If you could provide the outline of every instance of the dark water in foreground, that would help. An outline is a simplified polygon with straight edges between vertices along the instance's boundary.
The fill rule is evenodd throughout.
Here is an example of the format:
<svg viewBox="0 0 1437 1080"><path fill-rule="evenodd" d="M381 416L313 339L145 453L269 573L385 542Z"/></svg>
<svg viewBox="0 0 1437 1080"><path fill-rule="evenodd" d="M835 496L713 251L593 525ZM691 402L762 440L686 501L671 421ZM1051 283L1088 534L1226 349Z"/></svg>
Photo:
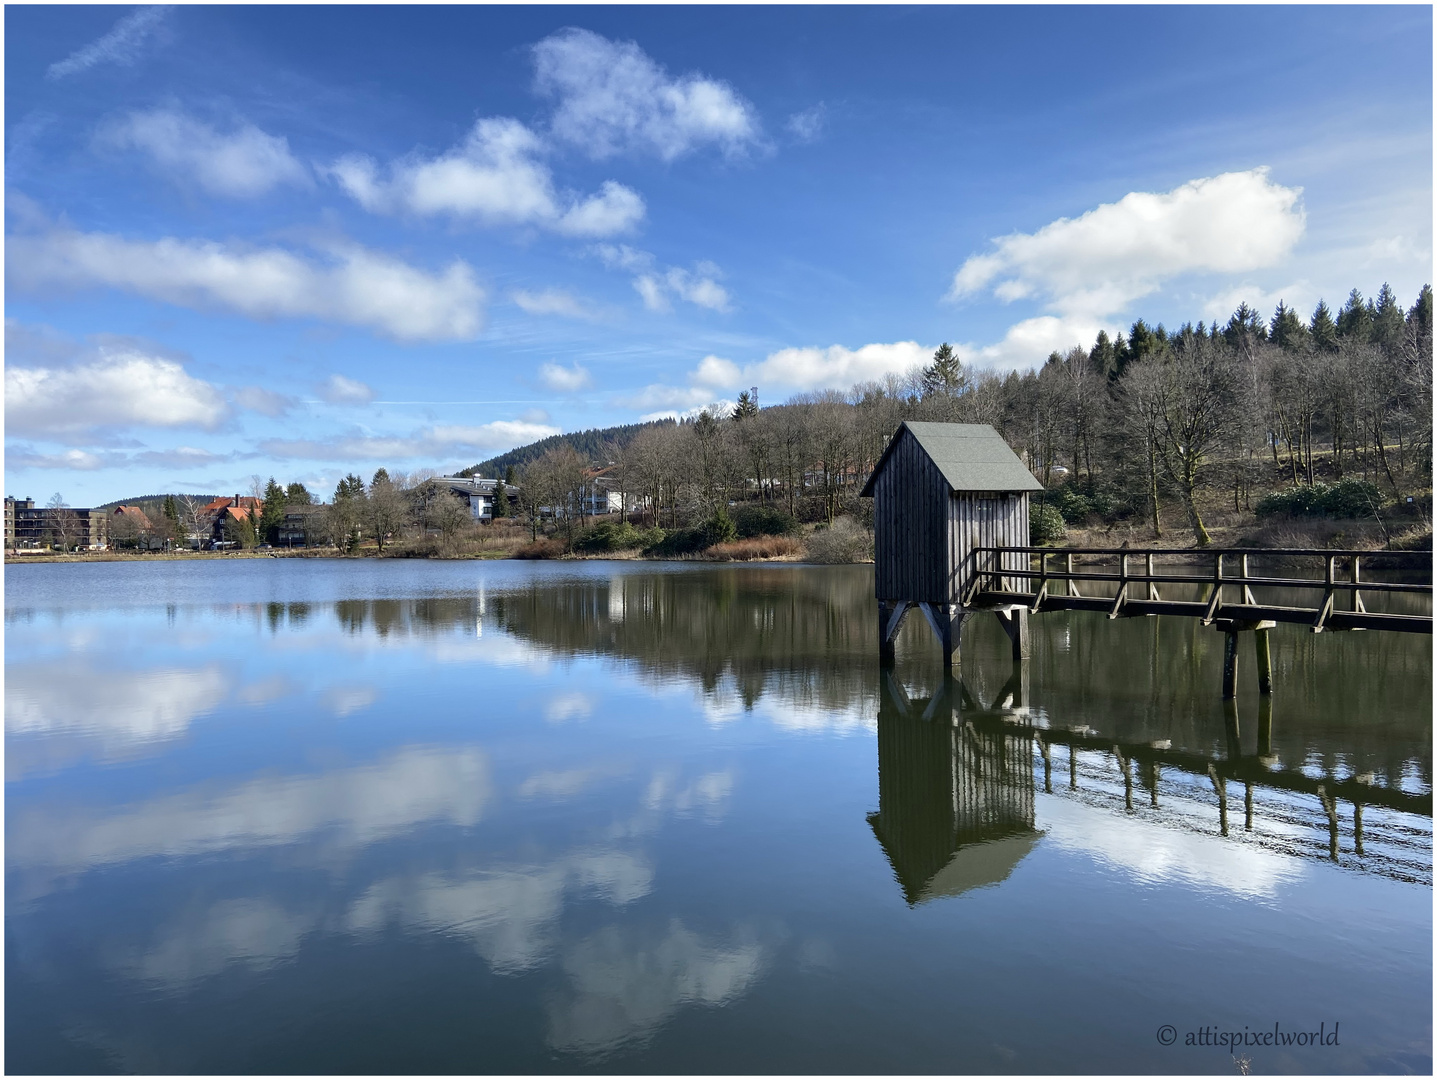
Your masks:
<svg viewBox="0 0 1437 1080"><path fill-rule="evenodd" d="M1191 621L1048 614L1034 620L1034 657L1019 679L991 615L965 629L962 681L944 684L927 627L910 620L891 682L877 666L871 568L255 561L6 568L6 1068L8 1072L1238 1072L1227 1048L1185 1045L1208 1029L1338 1033L1336 1045L1245 1047L1252 1073L1432 1071L1431 814L1408 812L1432 787L1430 637L1274 631L1275 710L1261 729L1251 664L1243 670L1235 747L1219 697L1222 636ZM1359 854L1352 803L1338 800L1337 856L1315 784L1366 775L1401 806L1366 806ZM1227 780L1227 836L1207 767L1234 754L1276 778L1250 786Z"/></svg>

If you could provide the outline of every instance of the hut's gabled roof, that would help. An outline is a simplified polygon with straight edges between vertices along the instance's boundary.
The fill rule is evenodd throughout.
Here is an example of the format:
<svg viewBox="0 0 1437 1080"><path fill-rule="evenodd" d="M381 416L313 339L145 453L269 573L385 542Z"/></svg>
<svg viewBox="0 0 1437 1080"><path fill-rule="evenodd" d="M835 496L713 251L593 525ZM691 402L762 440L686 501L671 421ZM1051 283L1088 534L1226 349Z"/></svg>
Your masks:
<svg viewBox="0 0 1437 1080"><path fill-rule="evenodd" d="M1041 485L991 425L904 421L876 465L860 495L872 496L875 479L882 470L906 427L943 475L952 491L987 491L1010 492L1044 490Z"/></svg>

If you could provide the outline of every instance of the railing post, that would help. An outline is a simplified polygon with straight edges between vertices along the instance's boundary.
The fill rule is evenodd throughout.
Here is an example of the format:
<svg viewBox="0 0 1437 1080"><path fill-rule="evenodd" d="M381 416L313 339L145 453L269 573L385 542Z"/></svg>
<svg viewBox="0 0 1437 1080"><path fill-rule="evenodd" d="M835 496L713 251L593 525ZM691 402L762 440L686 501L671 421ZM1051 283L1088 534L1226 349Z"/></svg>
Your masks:
<svg viewBox="0 0 1437 1080"><path fill-rule="evenodd" d="M1212 592L1201 623L1206 626L1211 624L1220 606L1223 586L1222 567L1223 554L1219 553L1215 555L1215 572Z"/></svg>
<svg viewBox="0 0 1437 1080"><path fill-rule="evenodd" d="M1357 587L1360 580L1360 556L1354 555L1352 558L1352 572L1351 576L1353 585L1353 608L1355 612L1366 612L1361 598L1360 591Z"/></svg>
<svg viewBox="0 0 1437 1080"><path fill-rule="evenodd" d="M1147 552L1145 560L1145 572L1148 579L1146 591L1146 596L1147 600L1152 601L1159 598L1156 591L1155 582L1152 580L1154 576L1154 557L1152 552Z"/></svg>

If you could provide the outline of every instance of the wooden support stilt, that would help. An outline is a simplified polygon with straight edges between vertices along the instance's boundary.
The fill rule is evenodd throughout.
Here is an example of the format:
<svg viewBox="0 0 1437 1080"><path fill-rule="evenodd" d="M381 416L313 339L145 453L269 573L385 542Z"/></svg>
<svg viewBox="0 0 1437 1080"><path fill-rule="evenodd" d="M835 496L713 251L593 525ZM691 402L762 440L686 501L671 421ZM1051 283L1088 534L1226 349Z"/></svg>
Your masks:
<svg viewBox="0 0 1437 1080"><path fill-rule="evenodd" d="M1004 611L995 609L995 614L1010 640L1012 651L1012 658L1018 662L1031 656L1031 648L1029 628L1029 612L1027 608L1016 607Z"/></svg>
<svg viewBox="0 0 1437 1080"><path fill-rule="evenodd" d="M889 665L895 662L894 642L907 612L913 605L911 601L897 601L889 602L880 600L878 621L880 656L880 664Z"/></svg>
<svg viewBox="0 0 1437 1080"><path fill-rule="evenodd" d="M1119 747L1113 746L1113 753L1117 760L1124 779L1125 809L1129 811L1133 811L1131 759L1123 755Z"/></svg>
<svg viewBox="0 0 1437 1080"><path fill-rule="evenodd" d="M1147 769L1147 778L1150 795L1150 807L1158 808L1158 787L1160 776L1160 767L1156 761L1149 761Z"/></svg>
<svg viewBox="0 0 1437 1080"><path fill-rule="evenodd" d="M1253 785L1249 782L1245 784L1244 806L1245 814L1245 831L1251 831L1253 824Z"/></svg>
<svg viewBox="0 0 1437 1080"><path fill-rule="evenodd" d="M1236 700L1225 700L1223 704L1225 733L1227 745L1227 755L1229 759L1235 760L1242 757L1240 724Z"/></svg>
<svg viewBox="0 0 1437 1080"><path fill-rule="evenodd" d="M1339 849L1338 817L1335 797L1329 794L1324 785L1318 785L1317 792L1319 799L1328 818L1329 828L1329 856L1333 861L1337 861Z"/></svg>
<svg viewBox="0 0 1437 1080"><path fill-rule="evenodd" d="M1075 746L1070 743L1069 778L1069 784L1070 790L1076 791L1078 787L1077 781L1076 750Z"/></svg>
<svg viewBox="0 0 1437 1080"><path fill-rule="evenodd" d="M955 655L959 655L962 622L967 614L953 605L939 603L919 602L917 606L922 610L942 647L944 670L949 670L953 667Z"/></svg>
<svg viewBox="0 0 1437 1080"><path fill-rule="evenodd" d="M1044 764L1044 789L1045 793L1051 794L1053 789L1051 779L1052 769L1051 748L1047 740L1041 736L1036 739Z"/></svg>
<svg viewBox="0 0 1437 1080"><path fill-rule="evenodd" d="M1354 828L1355 850L1359 856L1364 854L1363 845L1362 829L1363 819L1363 803L1354 803Z"/></svg>
<svg viewBox="0 0 1437 1080"><path fill-rule="evenodd" d="M1235 699L1238 662L1238 633L1234 630L1227 630L1226 635L1226 642L1224 660L1222 694L1223 700L1231 700Z"/></svg>
<svg viewBox="0 0 1437 1080"><path fill-rule="evenodd" d="M1221 835L1225 837L1229 835L1226 784L1226 780L1216 772L1215 768L1210 764L1207 771L1219 799L1219 808L1220 830Z"/></svg>
<svg viewBox="0 0 1437 1080"><path fill-rule="evenodd" d="M1270 696L1260 698L1258 709L1257 734L1257 753L1260 758L1266 759L1272 757L1272 701Z"/></svg>
<svg viewBox="0 0 1437 1080"><path fill-rule="evenodd" d="M1270 641L1270 631L1266 629L1256 629L1254 633L1254 639L1258 677L1259 693L1266 696L1271 696L1272 692Z"/></svg>

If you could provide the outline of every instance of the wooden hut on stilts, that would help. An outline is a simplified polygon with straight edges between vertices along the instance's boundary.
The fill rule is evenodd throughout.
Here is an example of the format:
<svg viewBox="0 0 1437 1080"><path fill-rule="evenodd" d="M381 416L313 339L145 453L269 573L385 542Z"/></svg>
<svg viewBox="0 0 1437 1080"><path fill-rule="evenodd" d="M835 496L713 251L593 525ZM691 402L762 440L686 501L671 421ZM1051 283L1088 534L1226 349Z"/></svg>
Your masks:
<svg viewBox="0 0 1437 1080"><path fill-rule="evenodd" d="M992 426L908 421L899 426L860 494L874 498L875 588L879 606L880 657L885 664L893 661L894 640L907 612L915 606L923 612L943 648L945 669L959 650L962 621L970 613L963 604L979 574L991 575L1005 569L1028 569L1023 553L995 554L982 548L1029 546L1029 493L1044 489ZM1015 660L1029 655L1027 607L992 608L1011 639Z"/></svg>

